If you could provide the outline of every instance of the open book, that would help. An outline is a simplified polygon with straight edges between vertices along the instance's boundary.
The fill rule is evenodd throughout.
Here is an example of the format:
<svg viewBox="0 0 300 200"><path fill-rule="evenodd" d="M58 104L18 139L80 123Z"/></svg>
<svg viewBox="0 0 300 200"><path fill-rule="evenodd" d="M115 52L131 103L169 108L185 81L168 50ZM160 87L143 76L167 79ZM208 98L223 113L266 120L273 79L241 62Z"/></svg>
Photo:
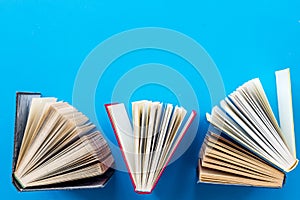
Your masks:
<svg viewBox="0 0 300 200"><path fill-rule="evenodd" d="M284 172L288 172L294 169L298 162L296 155L292 103L290 77L290 73L289 69L276 71L276 81L278 102L278 106L280 121L280 128L277 122L262 86L258 78L248 81L231 94L224 100L221 101L220 106L215 106L212 111L211 115L207 114L207 119L216 129L209 130L207 135L201 148L199 162L199 182L203 182L225 184L232 184L256 186L271 187L283 187L285 176ZM217 133L221 131L221 136Z"/></svg>
<svg viewBox="0 0 300 200"><path fill-rule="evenodd" d="M124 104L107 104L106 108L114 130L133 184L136 192L141 193L151 193L165 168L170 160L176 149L192 122L196 114L194 110L188 118L186 116L187 111L183 108L169 104L163 105L162 103L143 100L143 101L132 102L132 124L130 121L127 113Z"/></svg>
<svg viewBox="0 0 300 200"><path fill-rule="evenodd" d="M115 163L109 147L105 140L95 126L89 120L86 116L67 103L59 101L55 98L41 98L40 93L17 93L17 102L15 128L15 136L13 166L13 183L19 191L38 190L65 189L103 187L112 175L113 171L111 166Z"/></svg>

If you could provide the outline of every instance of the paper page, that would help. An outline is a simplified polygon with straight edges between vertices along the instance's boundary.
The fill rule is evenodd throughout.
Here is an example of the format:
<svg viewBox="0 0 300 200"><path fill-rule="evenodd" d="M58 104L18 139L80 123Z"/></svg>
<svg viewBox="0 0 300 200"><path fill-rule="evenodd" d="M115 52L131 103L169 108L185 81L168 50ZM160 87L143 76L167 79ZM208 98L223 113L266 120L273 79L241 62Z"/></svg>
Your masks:
<svg viewBox="0 0 300 200"><path fill-rule="evenodd" d="M288 69L284 69L286 70L281 70L276 72L276 83L277 91L278 107L280 122L280 126L282 131L285 138L285 140L290 151L294 156L296 159L296 148L295 143L294 124L293 114L292 101L291 86L290 77L290 70Z"/></svg>

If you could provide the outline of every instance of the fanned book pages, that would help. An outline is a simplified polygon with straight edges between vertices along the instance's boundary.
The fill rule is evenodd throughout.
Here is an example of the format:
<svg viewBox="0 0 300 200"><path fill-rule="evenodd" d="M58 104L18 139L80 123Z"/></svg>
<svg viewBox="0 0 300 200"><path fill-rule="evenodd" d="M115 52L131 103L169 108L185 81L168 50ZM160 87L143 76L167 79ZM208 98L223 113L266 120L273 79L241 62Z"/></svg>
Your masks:
<svg viewBox="0 0 300 200"><path fill-rule="evenodd" d="M124 104L107 104L106 108L109 116L126 164L133 184L136 192L141 193L151 193L165 168L191 124L196 114L194 110L189 117L186 116L187 112L184 108L162 103L143 100L143 101L132 102L132 124L130 121L127 113Z"/></svg>
<svg viewBox="0 0 300 200"><path fill-rule="evenodd" d="M214 126L208 133L201 148L199 162L199 182L256 186L281 188L285 181L285 172L289 172L295 168L298 162L296 155L296 147L295 142L291 91L290 74L289 68L276 72L276 80L279 116L280 120L280 127L278 124L267 98L261 83L258 78L249 81L241 86L224 100L221 101L220 106L215 106L212 111L211 115L207 114L207 120Z"/></svg>
<svg viewBox="0 0 300 200"><path fill-rule="evenodd" d="M90 121L87 117L72 106L65 102L59 101L55 98L42 98L39 93L24 93L17 93L14 149L13 168L13 183L19 191L38 190L67 189L84 188L103 187L109 179L113 173L112 165L115 163L109 147L102 135Z"/></svg>

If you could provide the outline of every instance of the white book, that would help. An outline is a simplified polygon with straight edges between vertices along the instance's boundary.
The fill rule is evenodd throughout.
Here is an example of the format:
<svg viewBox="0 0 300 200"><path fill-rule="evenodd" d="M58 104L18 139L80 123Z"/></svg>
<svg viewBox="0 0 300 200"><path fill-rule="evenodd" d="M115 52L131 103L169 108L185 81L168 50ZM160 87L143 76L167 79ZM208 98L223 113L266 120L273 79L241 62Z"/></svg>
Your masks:
<svg viewBox="0 0 300 200"><path fill-rule="evenodd" d="M204 182L226 184L233 184L257 186L268 187L282 187L285 179L285 173L294 169L298 163L296 156L296 151L294 129L290 75L289 69L276 71L276 79L278 106L280 122L280 126L275 117L261 83L258 78L249 81L239 87L224 100L221 101L220 106L216 106L212 109L212 113L207 115L207 120L214 126L208 133L203 144L200 152L199 167L199 182ZM217 134L218 130L223 134ZM261 163L257 167L255 163ZM271 174L266 172L272 172Z"/></svg>

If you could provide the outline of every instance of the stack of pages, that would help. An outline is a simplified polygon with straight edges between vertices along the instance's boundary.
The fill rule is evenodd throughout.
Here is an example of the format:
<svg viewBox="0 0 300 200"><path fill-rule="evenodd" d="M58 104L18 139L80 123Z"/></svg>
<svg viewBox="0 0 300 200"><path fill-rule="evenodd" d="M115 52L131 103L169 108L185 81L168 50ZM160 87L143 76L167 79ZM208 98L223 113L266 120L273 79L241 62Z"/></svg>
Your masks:
<svg viewBox="0 0 300 200"><path fill-rule="evenodd" d="M263 88L259 79L254 79L244 84L231 94L217 106L213 108L211 115L207 114L207 120L215 127L209 130L206 136L200 152L199 165L199 182L225 184L231 184L280 188L283 186L285 178L285 172L289 172L295 168L298 162L296 155L292 103L290 77L289 69L276 72L276 81L280 122L280 128L271 108Z"/></svg>
<svg viewBox="0 0 300 200"><path fill-rule="evenodd" d="M102 135L96 129L95 125L91 123L87 117L72 106L65 102L57 102L57 98L41 98L41 95L37 93L17 93L17 102L15 132L14 156L13 161L13 182L19 191L34 190L69 189L82 188L103 187L113 173L112 165L115 163L109 147Z"/></svg>
<svg viewBox="0 0 300 200"><path fill-rule="evenodd" d="M163 171L170 160L180 142L184 136L192 122L196 114L194 110L188 118L186 116L187 112L184 108L168 104L164 105L163 103L147 101L143 100L143 101L132 102L132 125L125 108L124 104L110 104L106 105L107 111L109 116L115 133L129 172L133 184L136 192L141 193L151 193L160 177Z"/></svg>

